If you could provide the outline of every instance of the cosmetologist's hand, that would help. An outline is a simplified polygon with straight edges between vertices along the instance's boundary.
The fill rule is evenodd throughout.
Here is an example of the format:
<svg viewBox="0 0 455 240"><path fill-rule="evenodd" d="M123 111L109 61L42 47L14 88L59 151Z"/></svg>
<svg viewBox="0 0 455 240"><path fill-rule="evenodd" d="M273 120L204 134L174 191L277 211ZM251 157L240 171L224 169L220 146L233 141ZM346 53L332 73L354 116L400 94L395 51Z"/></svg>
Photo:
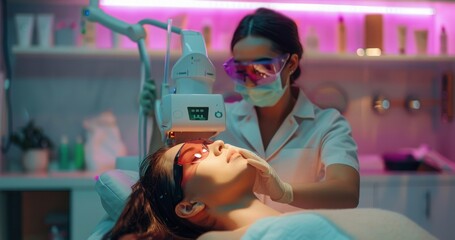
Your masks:
<svg viewBox="0 0 455 240"><path fill-rule="evenodd" d="M143 87L141 90L140 97L139 102L140 100L140 104L143 109L143 113L146 115L150 116L154 114L154 108L156 97L156 88L155 81L152 79L147 79L149 80L145 80Z"/></svg>
<svg viewBox="0 0 455 240"><path fill-rule="evenodd" d="M239 149L240 154L245 157L247 161L251 166L255 167L257 171L256 178L253 190L254 192L267 195L274 201L288 204L293 201L293 190L291 185L281 180L273 168L263 159L252 152L248 150L244 149Z"/></svg>

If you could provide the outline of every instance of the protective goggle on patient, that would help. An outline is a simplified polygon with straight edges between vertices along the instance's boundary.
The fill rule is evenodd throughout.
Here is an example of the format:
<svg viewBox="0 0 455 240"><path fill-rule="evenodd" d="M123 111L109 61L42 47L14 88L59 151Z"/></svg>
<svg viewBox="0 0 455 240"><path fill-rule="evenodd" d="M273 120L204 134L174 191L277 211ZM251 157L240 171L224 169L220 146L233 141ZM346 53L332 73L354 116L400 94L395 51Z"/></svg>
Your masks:
<svg viewBox="0 0 455 240"><path fill-rule="evenodd" d="M289 53L272 58L268 58L260 59L252 61L237 61L232 57L223 64L224 69L228 76L236 82L240 84L245 85L247 80L251 81L254 85L262 85L270 83L274 81L276 76L280 74L286 63L290 55Z"/></svg>

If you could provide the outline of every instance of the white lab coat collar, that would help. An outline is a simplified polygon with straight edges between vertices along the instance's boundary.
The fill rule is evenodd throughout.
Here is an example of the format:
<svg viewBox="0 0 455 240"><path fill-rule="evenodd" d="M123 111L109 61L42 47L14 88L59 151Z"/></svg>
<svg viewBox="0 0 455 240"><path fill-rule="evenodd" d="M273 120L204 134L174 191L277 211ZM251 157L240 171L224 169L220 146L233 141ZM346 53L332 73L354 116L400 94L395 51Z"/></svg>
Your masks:
<svg viewBox="0 0 455 240"><path fill-rule="evenodd" d="M257 115L253 105L243 100L239 103L238 107L231 112L238 121L238 127L241 134L255 150L258 155L268 160L278 151L284 146L297 130L301 121L304 119L314 119L315 117L314 106L301 89L300 91L295 105L292 111L284 121L279 129L272 139L266 151L265 148L264 150L258 124Z"/></svg>

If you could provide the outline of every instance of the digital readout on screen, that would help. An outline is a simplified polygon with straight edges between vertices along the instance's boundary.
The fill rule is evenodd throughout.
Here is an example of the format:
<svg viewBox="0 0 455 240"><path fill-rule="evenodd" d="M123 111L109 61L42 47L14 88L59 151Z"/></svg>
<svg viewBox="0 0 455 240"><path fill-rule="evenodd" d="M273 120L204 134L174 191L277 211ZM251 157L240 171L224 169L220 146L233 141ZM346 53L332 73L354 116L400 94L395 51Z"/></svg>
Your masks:
<svg viewBox="0 0 455 240"><path fill-rule="evenodd" d="M188 112L190 121L191 120L200 120L204 121L208 120L208 116L209 108L207 107L188 107Z"/></svg>

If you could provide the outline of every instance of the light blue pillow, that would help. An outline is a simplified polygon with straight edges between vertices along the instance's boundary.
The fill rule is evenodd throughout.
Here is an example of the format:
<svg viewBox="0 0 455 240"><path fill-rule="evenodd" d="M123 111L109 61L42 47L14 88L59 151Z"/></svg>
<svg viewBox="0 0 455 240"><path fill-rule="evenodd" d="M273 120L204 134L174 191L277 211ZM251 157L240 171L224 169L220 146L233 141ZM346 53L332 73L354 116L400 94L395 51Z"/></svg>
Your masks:
<svg viewBox="0 0 455 240"><path fill-rule="evenodd" d="M100 197L101 202L103 207L109 216L115 221L117 220L121 213L131 192L131 187L136 183L139 178L139 175L137 171L125 170L121 170L118 169L114 170L110 170L105 172L100 175L98 180L95 185L95 188Z"/></svg>
<svg viewBox="0 0 455 240"><path fill-rule="evenodd" d="M242 236L241 240L260 240L264 239L271 240L311 240L315 239L322 240L349 240L354 239L340 229L330 221L318 214L312 213L295 213L293 214L287 214L279 216L263 218L257 221L249 227L246 233Z"/></svg>

